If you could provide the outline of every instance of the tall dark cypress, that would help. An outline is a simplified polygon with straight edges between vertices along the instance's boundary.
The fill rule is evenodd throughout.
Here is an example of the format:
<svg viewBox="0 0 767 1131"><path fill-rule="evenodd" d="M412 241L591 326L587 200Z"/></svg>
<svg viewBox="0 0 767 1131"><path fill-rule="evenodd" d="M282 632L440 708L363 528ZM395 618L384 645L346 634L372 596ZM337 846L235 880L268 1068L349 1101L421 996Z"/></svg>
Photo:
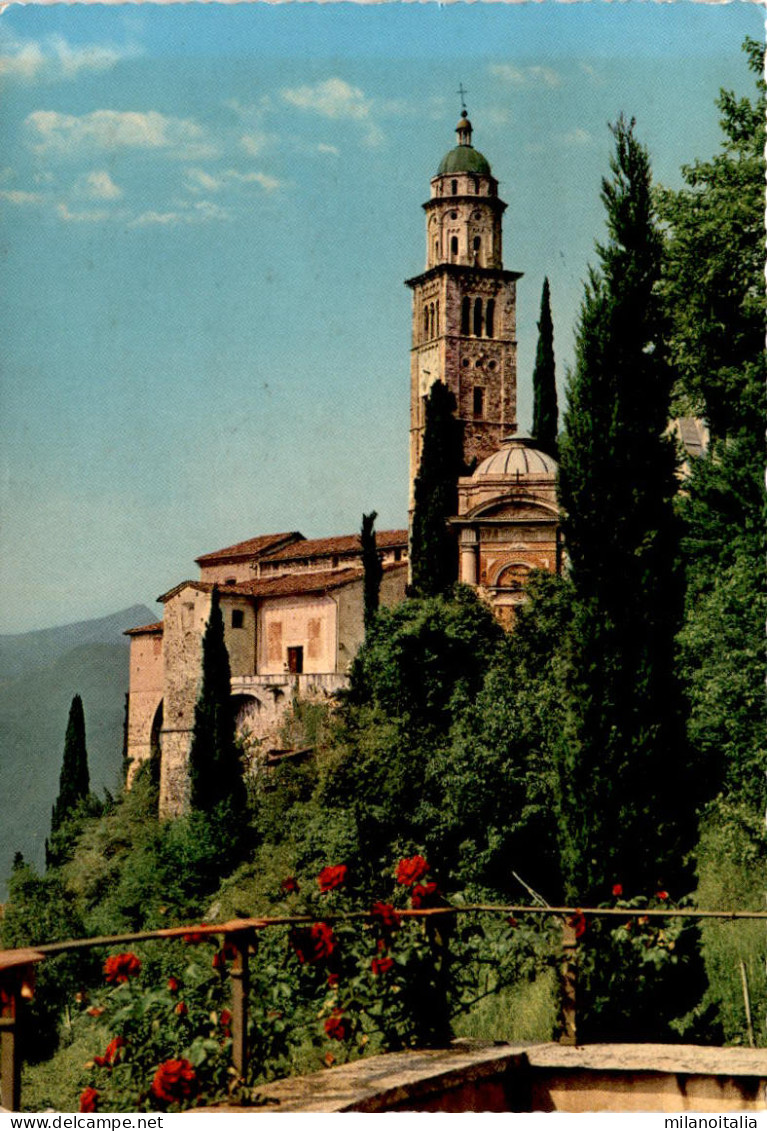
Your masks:
<svg viewBox="0 0 767 1131"><path fill-rule="evenodd" d="M240 758L235 742L235 723L231 700L231 669L224 636L224 626L218 590L214 585L211 600L211 609L202 643L202 679L200 692L195 709L195 719L189 760L192 809L209 812L225 802L236 812L244 808L246 799Z"/></svg>
<svg viewBox="0 0 767 1131"><path fill-rule="evenodd" d="M532 434L539 448L553 457L557 457L558 412L553 335L553 323L551 314L549 281L546 276L543 284L538 328L539 332L533 378L534 401Z"/></svg>
<svg viewBox="0 0 767 1131"><path fill-rule="evenodd" d="M448 519L457 512L457 479L465 470L463 455L463 424L455 418L456 401L452 392L440 381L435 381L431 387L426 406L422 453L419 470L414 487L415 502L411 537L411 580L413 592L422 597L436 596L447 591L457 579L457 551L455 539L448 526Z"/></svg>
<svg viewBox="0 0 767 1131"><path fill-rule="evenodd" d="M634 123L621 118L613 128L615 151L601 194L607 213L608 242L597 247L601 267L591 271L580 316L575 367L569 383L564 432L560 439L559 492L576 603L568 641L570 656L568 722L561 762L561 837L567 896L588 903L609 897L611 883L620 882L626 893L652 893L660 887L681 896L693 878L684 863L695 834L695 800L685 744L682 700L674 668L674 640L681 623L683 596L678 560L678 534L672 504L677 485L673 441L666 436L671 379L663 357L661 316L655 292L661 263L661 238L654 219L649 157L634 135Z"/></svg>
<svg viewBox="0 0 767 1131"><path fill-rule="evenodd" d="M368 514L363 514L360 538L364 573L364 621L366 632L370 627L379 607L381 582L383 575L383 567L377 547L374 523L378 513L374 511Z"/></svg>
<svg viewBox="0 0 767 1131"><path fill-rule="evenodd" d="M89 793L89 774L87 756L84 711L81 698L78 693L73 698L70 706L59 785L59 793L52 812L51 829L52 833L56 831L82 800L86 799Z"/></svg>

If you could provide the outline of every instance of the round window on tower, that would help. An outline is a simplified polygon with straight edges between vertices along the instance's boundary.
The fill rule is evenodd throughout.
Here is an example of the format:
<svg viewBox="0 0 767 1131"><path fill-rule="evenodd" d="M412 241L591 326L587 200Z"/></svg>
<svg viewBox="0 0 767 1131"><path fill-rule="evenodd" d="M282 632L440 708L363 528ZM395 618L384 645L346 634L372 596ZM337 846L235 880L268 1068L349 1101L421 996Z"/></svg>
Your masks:
<svg viewBox="0 0 767 1131"><path fill-rule="evenodd" d="M462 366L467 368L470 364L470 360L467 358L463 358L462 361Z"/></svg>

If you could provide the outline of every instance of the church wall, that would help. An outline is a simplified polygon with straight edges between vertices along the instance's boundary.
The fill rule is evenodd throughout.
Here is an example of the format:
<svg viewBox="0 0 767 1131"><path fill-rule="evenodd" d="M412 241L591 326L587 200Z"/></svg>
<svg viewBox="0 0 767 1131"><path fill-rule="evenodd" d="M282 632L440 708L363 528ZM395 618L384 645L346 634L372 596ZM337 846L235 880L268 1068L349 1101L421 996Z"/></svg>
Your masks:
<svg viewBox="0 0 767 1131"><path fill-rule="evenodd" d="M303 673L332 672L336 670L336 604L329 596L306 596L261 599L258 614L257 639L257 669L259 674L283 674L287 669L289 647L303 647Z"/></svg>
<svg viewBox="0 0 767 1131"><path fill-rule="evenodd" d="M236 583L253 580L255 573L248 559L244 559L239 561L220 564L200 565L200 580L207 582L223 585L233 580Z"/></svg>
<svg viewBox="0 0 767 1131"><path fill-rule="evenodd" d="M232 676L249 675L256 671L256 614L252 601L245 598L221 596L221 606L224 623L224 636L229 657ZM241 622L238 628L236 621Z"/></svg>
<svg viewBox="0 0 767 1131"><path fill-rule="evenodd" d="M156 711L163 697L163 634L159 632L130 637L130 688L128 714L128 756L130 760L128 775L129 785L141 763L149 758L151 753L151 730Z"/></svg>

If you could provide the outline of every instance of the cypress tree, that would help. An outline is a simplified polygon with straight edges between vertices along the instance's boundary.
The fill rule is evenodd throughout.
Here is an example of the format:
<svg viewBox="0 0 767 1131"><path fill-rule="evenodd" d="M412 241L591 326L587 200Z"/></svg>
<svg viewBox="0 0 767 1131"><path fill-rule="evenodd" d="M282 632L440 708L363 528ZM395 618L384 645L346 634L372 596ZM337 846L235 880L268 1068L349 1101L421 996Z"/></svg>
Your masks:
<svg viewBox="0 0 767 1131"><path fill-rule="evenodd" d="M211 600L211 609L202 643L202 675L201 688L195 709L195 719L189 760L192 809L210 812L224 803L236 812L245 807L245 791L239 754L235 742L235 723L231 700L231 669L224 636L224 626L218 590L214 585Z"/></svg>
<svg viewBox="0 0 767 1131"><path fill-rule="evenodd" d="M678 562L678 534L672 504L676 486L674 442L666 436L671 381L662 354L662 324L655 292L661 264L661 237L654 221L649 157L634 135L634 123L621 118L612 129L616 141L610 179L603 180L601 196L607 212L608 242L597 246L601 269L591 271L581 311L575 367L569 383L564 433L560 441L559 492L575 597L569 640L569 715L561 767L561 814L563 863L568 897L585 903L609 897L611 883L620 882L626 892L651 894L660 887L682 895L693 878L684 865L695 831L695 804L688 767L681 696L674 668L674 638L681 624L683 593Z"/></svg>
<svg viewBox="0 0 767 1131"><path fill-rule="evenodd" d="M558 411L553 340L553 323L551 314L549 281L546 276L543 284L538 329L539 333L533 379L534 402L532 435L540 449L555 458L557 457Z"/></svg>
<svg viewBox="0 0 767 1131"><path fill-rule="evenodd" d="M440 381L435 381L431 387L426 406L422 453L414 490L415 500L411 541L411 575L413 592L422 597L437 596L447 591L457 580L457 552L455 540L448 526L448 519L457 512L457 479L465 470L463 455L463 425L455 418L456 401L452 392Z"/></svg>
<svg viewBox="0 0 767 1131"><path fill-rule="evenodd" d="M362 562L364 570L364 622L366 631L370 628L379 606L381 581L383 574L383 567L377 548L374 524L378 513L374 511L369 514L363 514L360 539L362 551Z"/></svg>
<svg viewBox="0 0 767 1131"><path fill-rule="evenodd" d="M59 783L59 794L52 811L51 830L54 834L62 823L89 794L89 776L87 756L84 712L81 698L78 694L73 697L70 708L65 738L64 751Z"/></svg>

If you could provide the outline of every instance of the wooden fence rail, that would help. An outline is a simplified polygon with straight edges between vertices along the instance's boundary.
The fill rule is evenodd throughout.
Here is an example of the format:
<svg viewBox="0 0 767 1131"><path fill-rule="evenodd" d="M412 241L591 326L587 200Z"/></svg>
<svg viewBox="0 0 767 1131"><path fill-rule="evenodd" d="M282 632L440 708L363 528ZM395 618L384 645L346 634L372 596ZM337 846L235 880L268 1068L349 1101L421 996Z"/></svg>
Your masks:
<svg viewBox="0 0 767 1131"><path fill-rule="evenodd" d="M64 953L159 939L177 939L189 936L223 936L224 942L232 947L236 955L230 973L232 984L232 1063L238 1074L244 1075L248 1066L247 1030L248 1020L249 963L260 931L277 926L308 924L315 921L314 917L304 915L236 919L220 924L203 924L62 941L31 947L0 951L0 1110L20 1111L23 1015L24 1002L33 998L35 968L47 958ZM576 1013L577 956L579 942L575 924L585 919L618 917L624 920L644 918L736 921L741 920L767 920L767 911L719 911L670 908L641 909L472 904L423 909L397 909L400 917L428 920L434 917L457 916L473 913L485 914L554 916L562 921L562 955L560 989L560 1042L573 1045L577 1042ZM322 915L326 922L374 919L370 911Z"/></svg>

